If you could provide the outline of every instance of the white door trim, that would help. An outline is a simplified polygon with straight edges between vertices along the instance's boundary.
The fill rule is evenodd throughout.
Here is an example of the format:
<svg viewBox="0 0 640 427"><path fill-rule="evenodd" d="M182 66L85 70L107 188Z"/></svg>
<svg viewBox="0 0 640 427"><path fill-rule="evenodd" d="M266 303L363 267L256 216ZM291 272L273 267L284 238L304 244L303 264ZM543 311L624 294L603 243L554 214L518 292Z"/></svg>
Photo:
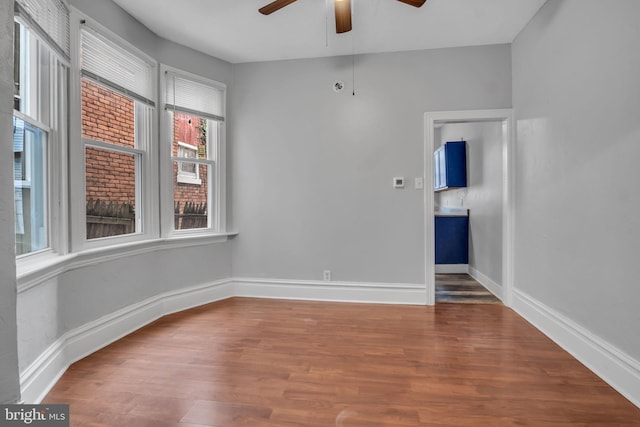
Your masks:
<svg viewBox="0 0 640 427"><path fill-rule="evenodd" d="M503 192L502 275L503 303L507 306L511 306L513 302L513 288L514 208L515 166L514 162L515 142L515 135L512 109L485 110L443 111L425 113L424 171L425 183L424 200L425 224L425 267L426 297L427 305L435 305L435 289L434 274L435 270L434 237L434 202L433 179L433 155L435 143L435 125L442 123L491 121L502 122L503 138L502 144Z"/></svg>

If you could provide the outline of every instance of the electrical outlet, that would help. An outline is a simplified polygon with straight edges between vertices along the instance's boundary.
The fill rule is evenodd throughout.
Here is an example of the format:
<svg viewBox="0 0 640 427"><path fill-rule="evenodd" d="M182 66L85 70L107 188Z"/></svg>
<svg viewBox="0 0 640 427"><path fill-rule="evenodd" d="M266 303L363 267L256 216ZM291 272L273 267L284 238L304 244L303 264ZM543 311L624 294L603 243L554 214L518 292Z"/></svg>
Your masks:
<svg viewBox="0 0 640 427"><path fill-rule="evenodd" d="M331 281L331 271L329 270L324 270L323 273L323 280L326 281Z"/></svg>

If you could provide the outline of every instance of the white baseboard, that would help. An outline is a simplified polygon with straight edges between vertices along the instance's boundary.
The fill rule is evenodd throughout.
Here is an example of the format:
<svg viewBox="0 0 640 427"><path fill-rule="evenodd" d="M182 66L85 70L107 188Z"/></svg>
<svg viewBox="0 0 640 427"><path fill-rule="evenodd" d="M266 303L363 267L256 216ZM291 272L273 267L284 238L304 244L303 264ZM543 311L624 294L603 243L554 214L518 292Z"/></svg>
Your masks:
<svg viewBox="0 0 640 427"><path fill-rule="evenodd" d="M479 271L475 267L469 266L468 274L481 284L495 296L502 301L503 299L503 290L502 286L493 281L493 280Z"/></svg>
<svg viewBox="0 0 640 427"><path fill-rule="evenodd" d="M67 332L51 345L32 363L20 374L22 399L26 403L38 403L42 400L71 364L148 324L165 315L220 300L236 296L245 297L310 300L345 302L356 302L424 305L426 301L426 289L424 285L408 284L362 283L281 280L269 279L244 279L226 279L198 286L173 291L149 298Z"/></svg>
<svg viewBox="0 0 640 427"><path fill-rule="evenodd" d="M634 404L640 408L640 362L556 311L523 292L515 290L514 295L514 303L512 308L532 324Z"/></svg>
<svg viewBox="0 0 640 427"><path fill-rule="evenodd" d="M435 274L461 274L468 273L469 268L468 264L435 264Z"/></svg>
<svg viewBox="0 0 640 427"><path fill-rule="evenodd" d="M375 303L396 304L411 304L422 305L426 304L426 289L424 284L376 283L321 281L311 281L268 279L234 278L235 296L266 298L307 300L345 302Z"/></svg>

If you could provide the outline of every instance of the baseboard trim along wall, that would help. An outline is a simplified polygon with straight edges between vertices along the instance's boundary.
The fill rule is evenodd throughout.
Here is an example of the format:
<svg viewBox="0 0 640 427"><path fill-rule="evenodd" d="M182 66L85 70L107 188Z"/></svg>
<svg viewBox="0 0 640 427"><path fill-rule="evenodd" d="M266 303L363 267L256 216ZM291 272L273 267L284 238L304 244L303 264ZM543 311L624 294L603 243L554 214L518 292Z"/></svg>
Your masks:
<svg viewBox="0 0 640 427"><path fill-rule="evenodd" d="M344 302L400 304L413 304L422 305L426 304L426 289L424 284L375 283L353 282L283 280L271 279L235 278L234 283L235 296L266 298Z"/></svg>
<svg viewBox="0 0 640 427"><path fill-rule="evenodd" d="M435 274L463 274L468 273L469 269L469 264L435 264Z"/></svg>
<svg viewBox="0 0 640 427"><path fill-rule="evenodd" d="M473 267L469 266L468 274L472 277L499 299L502 301L503 299L503 290L502 286L495 282L490 278Z"/></svg>
<svg viewBox="0 0 640 427"><path fill-rule="evenodd" d="M258 279L225 279L198 286L173 291L149 298L67 332L59 338L20 374L22 399L25 403L40 403L71 364L154 321L163 316L198 306L236 296L243 297L351 302L402 304L426 304L426 289L424 285L406 284L363 283Z"/></svg>
<svg viewBox="0 0 640 427"><path fill-rule="evenodd" d="M640 362L625 353L617 348L536 299L516 289L514 295L514 303L512 307L514 310L569 353L634 404L640 408Z"/></svg>

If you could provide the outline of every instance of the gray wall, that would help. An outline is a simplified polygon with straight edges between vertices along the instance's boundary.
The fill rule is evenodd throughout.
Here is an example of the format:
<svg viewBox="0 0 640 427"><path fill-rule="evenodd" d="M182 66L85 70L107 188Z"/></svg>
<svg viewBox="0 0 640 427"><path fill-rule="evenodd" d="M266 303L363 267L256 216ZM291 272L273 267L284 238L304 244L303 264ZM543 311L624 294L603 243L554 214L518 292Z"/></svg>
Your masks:
<svg viewBox="0 0 640 427"><path fill-rule="evenodd" d="M503 189L502 176L502 122L477 122L468 123L445 124L440 130L440 143L462 139L467 141L467 172L468 188L435 193L441 207L470 209L469 226L469 266L492 280L495 284L502 285L502 193Z"/></svg>
<svg viewBox="0 0 640 427"><path fill-rule="evenodd" d="M19 400L20 396L18 373L16 314L16 278L14 226L12 144L7 142L13 139L13 127L12 123L13 105L13 0L0 2L0 142L0 211L0 403L13 403Z"/></svg>
<svg viewBox="0 0 640 427"><path fill-rule="evenodd" d="M231 277L229 245L220 243L178 249L160 250L123 258L77 269L67 272L19 294L18 307L20 370L27 368L49 345L66 332L136 303L160 294L182 288L204 284Z"/></svg>
<svg viewBox="0 0 640 427"><path fill-rule="evenodd" d="M640 293L637 270L640 236L640 166L640 50L637 45L640 38L640 2L633 0L600 1L596 0L547 1L547 3L514 42L512 50L513 62L513 100L517 121L517 160L515 270L515 289L523 291L566 316L640 361L639 309Z"/></svg>
<svg viewBox="0 0 640 427"><path fill-rule="evenodd" d="M233 273L235 277L322 280L322 270L332 270L334 280L362 282L425 283L423 191L413 190L413 177L423 176L424 154L424 113L428 111L511 107L510 45L491 46L355 56L355 96L352 96L352 57L343 57L244 64L234 65L234 86L231 95L232 169L234 226L241 233L233 242ZM392 189L393 176L406 176L409 185L403 190ZM343 80L347 87L342 93L334 93L332 83Z"/></svg>

